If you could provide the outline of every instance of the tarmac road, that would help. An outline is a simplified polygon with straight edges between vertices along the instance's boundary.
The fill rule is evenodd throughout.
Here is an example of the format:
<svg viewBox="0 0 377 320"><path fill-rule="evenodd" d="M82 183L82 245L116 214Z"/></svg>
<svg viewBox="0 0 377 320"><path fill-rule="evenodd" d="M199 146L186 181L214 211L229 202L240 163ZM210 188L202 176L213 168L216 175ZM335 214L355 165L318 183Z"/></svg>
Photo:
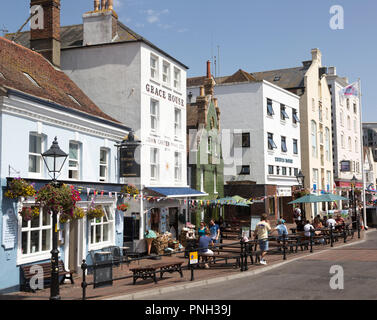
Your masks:
<svg viewBox="0 0 377 320"><path fill-rule="evenodd" d="M367 233L365 241L354 245L318 253L312 256L304 258L263 273L245 278L221 282L217 284L192 288L155 296L144 297L145 300L259 300L338 300L354 299L359 300L377 300L377 231L371 231ZM330 279L335 275L330 273L330 268L335 265L340 265L344 271L344 289L338 290L330 289Z"/></svg>

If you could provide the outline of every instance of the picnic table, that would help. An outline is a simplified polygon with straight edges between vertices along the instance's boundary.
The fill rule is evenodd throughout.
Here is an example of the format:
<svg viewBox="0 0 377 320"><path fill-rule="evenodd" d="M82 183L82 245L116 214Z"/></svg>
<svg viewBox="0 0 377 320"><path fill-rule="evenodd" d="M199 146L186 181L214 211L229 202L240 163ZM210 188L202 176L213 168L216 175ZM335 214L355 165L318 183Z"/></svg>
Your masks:
<svg viewBox="0 0 377 320"><path fill-rule="evenodd" d="M141 278L141 279L145 280L148 278L152 278L156 284L157 280L156 273L160 273L160 279L162 279L164 273L169 272L169 273L178 272L182 279L183 275L182 270L182 266L183 262L181 261L174 261L172 262L160 263L151 265L143 266L132 268L130 268L130 271L133 272L133 284L135 285L137 279Z"/></svg>

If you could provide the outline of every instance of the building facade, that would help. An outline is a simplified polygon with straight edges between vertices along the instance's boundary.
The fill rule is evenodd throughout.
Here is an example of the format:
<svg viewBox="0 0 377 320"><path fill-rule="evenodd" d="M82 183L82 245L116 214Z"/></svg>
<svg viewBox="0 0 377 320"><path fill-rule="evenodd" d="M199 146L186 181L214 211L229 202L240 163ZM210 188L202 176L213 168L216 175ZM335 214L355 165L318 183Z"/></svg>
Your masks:
<svg viewBox="0 0 377 320"><path fill-rule="evenodd" d="M43 162L41 154L49 149L56 136L60 147L69 156L58 178L59 181L72 186L81 193L77 205L85 210L92 206L101 206L106 215L99 219L80 219L58 224L59 234L59 257L64 263L67 270L79 271L83 259L90 261L90 252L114 245L121 246L123 241L123 222L117 209L117 204L122 201L119 197L121 189L119 173L118 151L114 144L120 141L129 133L130 129L104 113L61 71L51 65L42 55L0 37L0 115L1 123L0 148L1 205L2 218L0 222L1 242L0 251L0 292L17 291L22 281L20 266L41 263L50 261L52 245L52 219L50 213L37 206L38 216L28 221L24 220L19 213L22 208L36 207L34 196L12 199L5 196L9 183L15 178L21 178L34 185L37 190L52 181Z"/></svg>

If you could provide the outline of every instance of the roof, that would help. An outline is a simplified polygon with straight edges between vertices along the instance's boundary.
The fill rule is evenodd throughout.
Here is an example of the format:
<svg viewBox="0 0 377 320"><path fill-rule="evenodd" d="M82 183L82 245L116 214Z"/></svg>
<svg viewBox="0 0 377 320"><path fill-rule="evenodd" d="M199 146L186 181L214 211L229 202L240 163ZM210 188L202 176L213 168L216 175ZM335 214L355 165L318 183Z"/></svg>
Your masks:
<svg viewBox="0 0 377 320"><path fill-rule="evenodd" d="M119 21L117 21L117 30L118 36L113 42L109 43L99 44L102 45L137 41L141 41L165 55L173 60L178 63L185 68L188 69L188 67L159 48L149 41L138 34L134 31L129 28ZM77 25L61 26L61 49L67 49L78 48L83 47L83 24L75 24ZM17 37L16 42L30 49L30 31L26 31L20 33ZM16 33L10 33L5 35L5 37L11 40ZM86 47L90 47L93 45L88 45Z"/></svg>
<svg viewBox="0 0 377 320"><path fill-rule="evenodd" d="M0 87L7 89L13 89L41 99L61 105L68 108L86 113L92 116L98 117L115 122L119 125L119 122L103 112L65 73L57 69L47 60L40 54L8 40L0 36L0 72L4 77L0 76Z"/></svg>
<svg viewBox="0 0 377 320"><path fill-rule="evenodd" d="M222 83L223 84L235 83L244 82L255 82L256 80L256 78L250 74L240 69L238 71L231 76L227 77Z"/></svg>

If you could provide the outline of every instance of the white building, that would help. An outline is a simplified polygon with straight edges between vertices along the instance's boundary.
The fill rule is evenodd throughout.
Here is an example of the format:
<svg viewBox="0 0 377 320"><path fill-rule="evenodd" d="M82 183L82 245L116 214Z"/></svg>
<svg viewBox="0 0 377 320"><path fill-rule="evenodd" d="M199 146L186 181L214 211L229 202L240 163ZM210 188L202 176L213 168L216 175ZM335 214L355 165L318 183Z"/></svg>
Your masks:
<svg viewBox="0 0 377 320"><path fill-rule="evenodd" d="M82 219L59 225L60 234L59 245L59 257L64 263L67 270L79 271L83 259L88 259L89 251L95 251L108 246L121 246L123 242L123 221L116 209L118 201L116 195L121 189L118 167L118 151L114 144L120 141L129 133L130 129L104 113L61 71L55 68L38 53L0 37L0 117L1 121L0 132L0 169L1 185L5 191L9 182L14 178L20 177L31 183L35 183L36 191L51 180L40 154L48 150L56 136L60 147L69 156L57 180L75 187L80 193L81 200L78 205L86 210L91 204L102 206L106 213L105 217L96 220ZM20 266L50 261L52 245L52 220L48 211L40 210L39 216L26 223L18 213L22 207L31 207L36 204L34 197L15 200L7 198L2 191L0 228L1 232L0 244L0 291L18 291L21 277Z"/></svg>
<svg viewBox="0 0 377 320"><path fill-rule="evenodd" d="M222 145L224 162L224 182L234 182L251 181L259 185L272 186L272 188L266 188L265 196L270 197L266 204L266 210L278 217L287 217L288 212L284 213L284 208L287 202L292 199L292 187L298 184L296 176L301 168L300 133L299 97L275 85L263 80L258 82L251 75L239 69L233 76L216 79L217 84L215 89L221 110ZM195 97L199 93L194 80L189 80L188 92ZM275 202L275 195L280 199ZM253 197L253 193L248 196Z"/></svg>
<svg viewBox="0 0 377 320"><path fill-rule="evenodd" d="M342 95L342 89L349 85L347 78L342 78L337 75L335 67L329 67L326 77L330 89L332 105L332 111L333 155L334 181L337 193L348 198L350 197L351 183L351 179L355 176L358 181L356 187L362 188L363 184L362 169L362 150L361 119L360 121L361 114L359 98L354 96L350 97L346 97ZM339 209L342 209L342 202L339 202Z"/></svg>

